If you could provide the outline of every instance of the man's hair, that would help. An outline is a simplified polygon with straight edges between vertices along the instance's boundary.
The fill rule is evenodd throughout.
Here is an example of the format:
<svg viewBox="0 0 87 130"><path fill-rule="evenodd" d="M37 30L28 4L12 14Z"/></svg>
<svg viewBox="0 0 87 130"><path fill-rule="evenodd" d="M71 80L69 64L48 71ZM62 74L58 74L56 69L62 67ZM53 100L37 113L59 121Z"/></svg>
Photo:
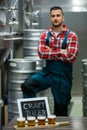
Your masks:
<svg viewBox="0 0 87 130"><path fill-rule="evenodd" d="M64 14L63 9L59 6L54 6L50 8L50 14L52 10L61 10L63 16Z"/></svg>

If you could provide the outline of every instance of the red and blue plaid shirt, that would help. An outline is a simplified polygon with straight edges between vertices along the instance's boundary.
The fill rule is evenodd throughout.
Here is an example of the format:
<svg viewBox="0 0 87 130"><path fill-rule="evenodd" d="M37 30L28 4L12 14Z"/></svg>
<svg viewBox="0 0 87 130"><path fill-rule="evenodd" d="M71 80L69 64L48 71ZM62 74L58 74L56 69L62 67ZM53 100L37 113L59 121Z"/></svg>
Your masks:
<svg viewBox="0 0 87 130"><path fill-rule="evenodd" d="M68 29L64 24L63 27L63 31L59 32L57 36L55 34L52 29L52 27L48 28L50 29L48 30L41 35L38 45L38 54L40 58L47 60L56 60L70 63L74 62L77 56L79 49L79 45L77 36L75 32L71 31L69 32L66 45L67 45L67 53L61 53L61 49L64 38L66 34L66 32ZM50 50L45 47L46 43L47 35L50 30L50 34L51 33L49 40L49 47L52 49Z"/></svg>

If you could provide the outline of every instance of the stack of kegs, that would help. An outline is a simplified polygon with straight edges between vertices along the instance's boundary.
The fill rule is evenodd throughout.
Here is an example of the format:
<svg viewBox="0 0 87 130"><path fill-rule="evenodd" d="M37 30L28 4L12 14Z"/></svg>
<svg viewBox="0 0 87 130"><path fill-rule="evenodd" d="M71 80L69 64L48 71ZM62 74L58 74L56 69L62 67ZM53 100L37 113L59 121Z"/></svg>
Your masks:
<svg viewBox="0 0 87 130"><path fill-rule="evenodd" d="M36 63L36 71L40 71L42 68L43 67L45 66L45 61L39 58L38 55L37 51L38 43L40 39L41 34L45 31L47 30L41 29L24 29L24 33L23 44L23 53L24 59L29 59L27 60L31 61L29 60L34 61L35 59ZM51 90L49 87L48 89L38 93L37 96L48 96L49 103L51 112L52 114L54 110L53 111L54 106L53 108L54 104L54 102L53 97L51 91Z"/></svg>
<svg viewBox="0 0 87 130"><path fill-rule="evenodd" d="M82 62L82 69L83 67L82 72L82 79L83 93L83 101L82 99L83 103L83 116L86 117L87 117L87 59L83 59Z"/></svg>
<svg viewBox="0 0 87 130"><path fill-rule="evenodd" d="M17 99L19 99L23 98L23 94L21 90L21 85L25 80L26 79L33 74L36 73L36 62L34 61L30 61L26 59L12 59L8 60L8 119L10 120L14 117L18 115L19 115L17 104Z"/></svg>

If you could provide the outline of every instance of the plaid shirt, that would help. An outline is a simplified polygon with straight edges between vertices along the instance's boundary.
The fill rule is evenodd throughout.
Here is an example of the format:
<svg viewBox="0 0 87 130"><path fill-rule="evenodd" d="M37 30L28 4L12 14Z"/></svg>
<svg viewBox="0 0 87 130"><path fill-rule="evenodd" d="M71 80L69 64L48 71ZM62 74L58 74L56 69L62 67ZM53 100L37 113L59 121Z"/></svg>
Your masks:
<svg viewBox="0 0 87 130"><path fill-rule="evenodd" d="M50 29L48 30L42 34L38 44L38 54L40 58L48 60L56 60L70 63L74 62L77 56L79 48L79 45L77 35L76 36L75 32L71 31L69 32L66 45L67 45L67 53L61 53L61 49L64 38L66 34L66 32L68 29L64 24L63 26L63 31L58 33L58 35L56 36L52 29L52 27L48 28ZM52 49L50 50L45 47L46 45L46 43L47 35L50 30L50 34L51 33L49 40L49 47Z"/></svg>

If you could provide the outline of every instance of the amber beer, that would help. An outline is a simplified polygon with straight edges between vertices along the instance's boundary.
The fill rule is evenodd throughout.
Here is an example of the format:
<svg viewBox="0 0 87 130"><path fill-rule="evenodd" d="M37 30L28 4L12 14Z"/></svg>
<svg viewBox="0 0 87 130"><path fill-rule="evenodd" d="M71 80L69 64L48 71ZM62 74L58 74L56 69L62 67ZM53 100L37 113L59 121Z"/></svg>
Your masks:
<svg viewBox="0 0 87 130"><path fill-rule="evenodd" d="M20 127L25 127L25 118L23 117L18 117L17 120L17 126Z"/></svg>
<svg viewBox="0 0 87 130"><path fill-rule="evenodd" d="M37 117L38 121L38 125L45 125L46 119L46 117L44 116L39 116Z"/></svg>
<svg viewBox="0 0 87 130"><path fill-rule="evenodd" d="M49 115L48 118L48 124L55 124L56 122L56 115Z"/></svg>
<svg viewBox="0 0 87 130"><path fill-rule="evenodd" d="M35 123L36 119L33 115L33 117L27 117L28 125L29 126L35 126L36 121Z"/></svg>

